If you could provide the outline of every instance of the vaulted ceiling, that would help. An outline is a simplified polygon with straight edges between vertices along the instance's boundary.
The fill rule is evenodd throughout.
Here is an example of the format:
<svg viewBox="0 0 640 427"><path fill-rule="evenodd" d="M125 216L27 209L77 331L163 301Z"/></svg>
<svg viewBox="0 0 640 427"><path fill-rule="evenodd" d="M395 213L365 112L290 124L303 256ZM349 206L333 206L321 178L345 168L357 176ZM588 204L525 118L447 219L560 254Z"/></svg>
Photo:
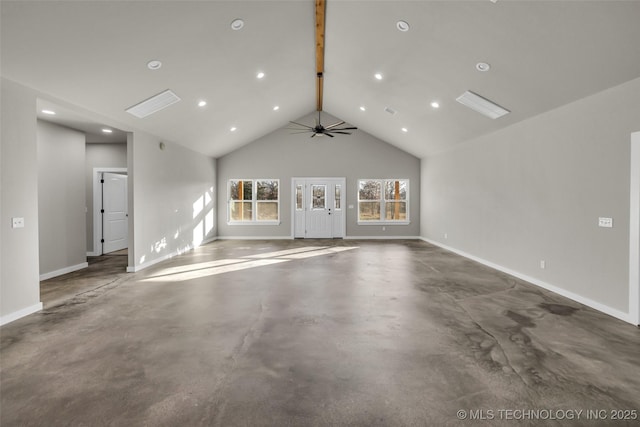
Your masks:
<svg viewBox="0 0 640 427"><path fill-rule="evenodd" d="M473 137L486 134L640 76L640 1L513 1L327 0L323 107L326 112L419 157L450 148ZM1 75L108 119L125 130L140 129L216 158L316 110L315 81L314 0L282 1L1 1ZM469 89L512 111L494 121L454 101ZM140 120L124 110L167 89L174 91L181 101ZM146 64L152 60L161 60L162 68L151 71ZM245 25L239 30L231 29L233 20L241 18ZM478 71L475 65L481 62L491 65L489 71ZM399 31L397 21L406 21L409 31ZM338 136L347 145L349 135Z"/></svg>

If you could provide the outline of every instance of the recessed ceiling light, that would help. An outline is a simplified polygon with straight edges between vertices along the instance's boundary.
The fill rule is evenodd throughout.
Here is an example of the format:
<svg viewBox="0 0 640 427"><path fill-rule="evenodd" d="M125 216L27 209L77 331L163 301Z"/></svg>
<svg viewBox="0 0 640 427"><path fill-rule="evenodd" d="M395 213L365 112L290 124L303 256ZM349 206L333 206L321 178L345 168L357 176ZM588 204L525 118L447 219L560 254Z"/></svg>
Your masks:
<svg viewBox="0 0 640 427"><path fill-rule="evenodd" d="M408 31L410 27L408 23L405 21L402 20L398 21L396 25L398 30L402 32L406 32Z"/></svg>
<svg viewBox="0 0 640 427"><path fill-rule="evenodd" d="M273 111L278 111L280 107L276 105L276 106L273 107Z"/></svg>
<svg viewBox="0 0 640 427"><path fill-rule="evenodd" d="M264 72L258 72L256 76L259 80L260 79L264 78L265 74Z"/></svg>
<svg viewBox="0 0 640 427"><path fill-rule="evenodd" d="M238 129L235 127L231 127L230 130L232 132L234 132Z"/></svg>
<svg viewBox="0 0 640 427"><path fill-rule="evenodd" d="M234 19L231 23L231 28L236 31L242 29L244 26L244 22L242 19L238 18L239 19Z"/></svg>
<svg viewBox="0 0 640 427"><path fill-rule="evenodd" d="M484 72L489 71L491 67L490 64L484 62L480 62L476 64L476 69L479 71Z"/></svg>
<svg viewBox="0 0 640 427"><path fill-rule="evenodd" d="M381 80L383 79L383 75L381 73L378 73L374 74L374 76L377 80Z"/></svg>
<svg viewBox="0 0 640 427"><path fill-rule="evenodd" d="M45 109L46 110L42 110L40 111L44 114L51 115L56 115L56 112L51 110L47 110Z"/></svg>
<svg viewBox="0 0 640 427"><path fill-rule="evenodd" d="M207 102L204 100L200 100L198 103L199 108L200 107L203 107L207 105Z"/></svg>
<svg viewBox="0 0 640 427"><path fill-rule="evenodd" d="M366 111L366 107L364 106L360 106L360 110L362 111Z"/></svg>
<svg viewBox="0 0 640 427"><path fill-rule="evenodd" d="M152 60L147 63L147 67L151 70L157 70L161 68L162 66L162 65L161 61L157 60Z"/></svg>
<svg viewBox="0 0 640 427"><path fill-rule="evenodd" d="M109 134L113 132L112 130L107 128L103 128L102 131L104 133L109 133Z"/></svg>
<svg viewBox="0 0 640 427"><path fill-rule="evenodd" d="M403 127L401 130L403 131L401 132L407 133L408 131L408 129Z"/></svg>
<svg viewBox="0 0 640 427"><path fill-rule="evenodd" d="M435 109L439 108L440 106L440 104L436 101L434 101L430 103L431 107Z"/></svg>

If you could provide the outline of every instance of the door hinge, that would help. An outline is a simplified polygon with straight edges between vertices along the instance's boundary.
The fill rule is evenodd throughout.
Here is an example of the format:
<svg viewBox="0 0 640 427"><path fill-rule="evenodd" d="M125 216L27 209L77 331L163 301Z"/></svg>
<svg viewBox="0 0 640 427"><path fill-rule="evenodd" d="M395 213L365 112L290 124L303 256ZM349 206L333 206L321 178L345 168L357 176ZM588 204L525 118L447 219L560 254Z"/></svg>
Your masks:
<svg viewBox="0 0 640 427"><path fill-rule="evenodd" d="M104 179L101 179L100 183L101 182L103 185L104 183Z"/></svg>
<svg viewBox="0 0 640 427"><path fill-rule="evenodd" d="M104 239L101 239L101 243L104 243Z"/></svg>
<svg viewBox="0 0 640 427"><path fill-rule="evenodd" d="M104 213L104 209L101 209L100 213L101 212L103 215Z"/></svg>

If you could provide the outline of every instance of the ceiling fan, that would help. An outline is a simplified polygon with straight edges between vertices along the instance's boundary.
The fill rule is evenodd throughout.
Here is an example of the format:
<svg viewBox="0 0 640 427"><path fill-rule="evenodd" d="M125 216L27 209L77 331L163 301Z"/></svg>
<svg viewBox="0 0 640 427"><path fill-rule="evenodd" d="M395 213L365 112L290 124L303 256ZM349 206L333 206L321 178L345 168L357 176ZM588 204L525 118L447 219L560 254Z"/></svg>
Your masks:
<svg viewBox="0 0 640 427"><path fill-rule="evenodd" d="M322 125L321 118L323 95L324 48L325 32L325 18L326 0L316 0L315 18L316 34L315 32L316 48L316 95L317 103L316 108L318 115L315 126L311 126L291 121L290 123L300 127L289 127L285 129L299 131L294 133L304 133L311 132L311 137L326 135L333 138L335 134L343 134L350 135L350 130L356 130L358 127L342 127L346 122L340 121L327 126Z"/></svg>

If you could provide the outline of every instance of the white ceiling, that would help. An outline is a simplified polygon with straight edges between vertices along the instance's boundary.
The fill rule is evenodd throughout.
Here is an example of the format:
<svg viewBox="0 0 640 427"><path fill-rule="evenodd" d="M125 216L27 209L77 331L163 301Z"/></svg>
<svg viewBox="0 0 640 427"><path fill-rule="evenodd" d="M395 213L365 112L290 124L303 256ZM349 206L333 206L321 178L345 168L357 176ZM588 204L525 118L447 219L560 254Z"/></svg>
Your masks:
<svg viewBox="0 0 640 427"><path fill-rule="evenodd" d="M640 1L496 1L374 1L327 0L324 87L324 111L419 157L450 148L474 136L485 134L640 76ZM315 110L314 0L266 1L1 1L2 75L120 124L124 130L140 129L217 158ZM472 90L511 110L511 114L493 121L455 102L465 90ZM130 115L124 109L167 89L173 90L183 100L141 120ZM145 64L154 58L163 62L161 70L150 71ZM242 18L246 25L238 32L229 27L234 18ZM491 64L491 70L482 74L474 68L480 60ZM397 31L396 22L401 19L410 23L410 32ZM372 77L377 71L385 75L381 82ZM201 98L209 103L203 109L196 105ZM429 106L434 99L442 105L436 110ZM259 81L255 76L259 70L267 75ZM384 111L387 106L397 111L394 116Z"/></svg>

